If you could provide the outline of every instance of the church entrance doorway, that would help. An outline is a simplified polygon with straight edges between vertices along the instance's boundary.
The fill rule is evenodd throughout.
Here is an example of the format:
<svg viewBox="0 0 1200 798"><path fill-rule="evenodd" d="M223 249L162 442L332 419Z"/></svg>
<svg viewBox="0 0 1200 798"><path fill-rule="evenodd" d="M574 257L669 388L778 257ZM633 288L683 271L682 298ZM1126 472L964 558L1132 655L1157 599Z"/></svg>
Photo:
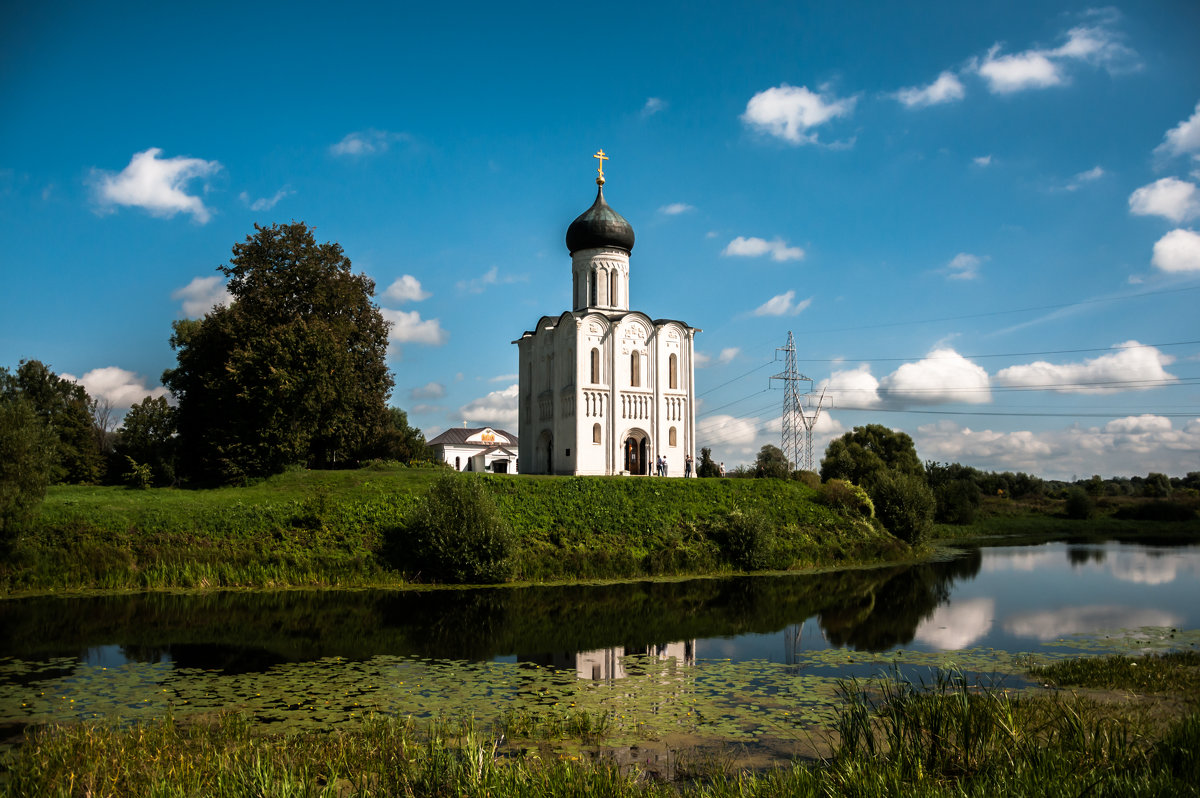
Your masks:
<svg viewBox="0 0 1200 798"><path fill-rule="evenodd" d="M647 475L649 466L649 453L648 436L640 430L632 430L625 439L624 448L624 469L627 474L634 475Z"/></svg>

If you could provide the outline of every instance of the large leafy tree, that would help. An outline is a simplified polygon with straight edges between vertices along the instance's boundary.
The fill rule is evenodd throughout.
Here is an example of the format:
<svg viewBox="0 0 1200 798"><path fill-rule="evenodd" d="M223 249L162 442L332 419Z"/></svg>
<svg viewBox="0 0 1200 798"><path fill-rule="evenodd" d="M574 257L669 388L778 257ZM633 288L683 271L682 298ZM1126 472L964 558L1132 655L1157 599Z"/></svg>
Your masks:
<svg viewBox="0 0 1200 798"><path fill-rule="evenodd" d="M426 457L426 440L420 429L409 425L406 411L389 406L382 420L382 426L376 433L374 442L369 450L370 456L407 463Z"/></svg>
<svg viewBox="0 0 1200 798"><path fill-rule="evenodd" d="M64 481L74 483L91 483L99 480L103 470L101 452L94 429L93 409L95 404L82 386L68 379L59 376L39 360L22 360L14 374L0 368L0 394L11 399L22 398L43 425L54 442L52 481Z"/></svg>
<svg viewBox="0 0 1200 798"><path fill-rule="evenodd" d="M831 442L822 461L820 475L823 480L844 479L865 488L874 504L876 515L892 534L910 543L916 543L928 533L932 525L936 503L933 493L927 484L925 472L910 435L880 425L860 426Z"/></svg>
<svg viewBox="0 0 1200 798"><path fill-rule="evenodd" d="M29 401L13 393L0 391L0 540L4 539L11 531L14 524L24 518L43 498L52 474L56 457L56 441ZM0 380L6 376L6 372L0 368Z"/></svg>
<svg viewBox="0 0 1200 798"><path fill-rule="evenodd" d="M277 472L294 463L323 468L353 463L373 441L373 436L383 425L392 379L386 365L387 325L373 299L374 282L365 275L352 273L350 261L337 243L318 244L304 222L256 228L256 233L234 247L229 265L220 267L233 301L200 319L175 322L171 343L177 354L178 367L164 372L163 381L177 397L181 463L198 479L228 482Z"/></svg>
<svg viewBox="0 0 1200 798"><path fill-rule="evenodd" d="M875 476L885 471L892 471L924 478L925 474L911 437L905 433L892 430L882 425L873 424L853 428L851 432L831 441L822 460L820 475L822 480L835 479L844 479L867 488Z"/></svg>
<svg viewBox="0 0 1200 798"><path fill-rule="evenodd" d="M142 466L148 466L155 485L172 485L176 478L176 410L170 406L165 397L146 397L139 403L132 406L126 415L119 430L115 447L118 456Z"/></svg>
<svg viewBox="0 0 1200 798"><path fill-rule="evenodd" d="M775 478L786 479L790 474L790 465L783 451L778 447L770 444L762 446L756 458L754 468L754 476L760 478Z"/></svg>

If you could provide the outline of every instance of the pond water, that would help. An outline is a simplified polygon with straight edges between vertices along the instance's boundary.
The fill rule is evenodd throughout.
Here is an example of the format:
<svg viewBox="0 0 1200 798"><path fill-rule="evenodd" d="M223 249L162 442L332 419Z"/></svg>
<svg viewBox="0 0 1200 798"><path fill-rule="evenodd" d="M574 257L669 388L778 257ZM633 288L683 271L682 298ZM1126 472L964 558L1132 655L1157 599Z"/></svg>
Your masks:
<svg viewBox="0 0 1200 798"><path fill-rule="evenodd" d="M95 718L135 719L236 709L284 730L326 729L357 722L374 712L425 717L466 714L485 721L512 709L541 713L606 712L612 733L642 738L681 733L731 740L790 739L832 721L838 680L897 671L911 679L929 678L931 668L955 667L1021 688L1027 663L1087 653L1200 646L1200 546L1172 547L1111 543L969 548L935 563L831 572L577 586L411 591L307 591L160 593L78 598L36 598L0 601L0 738L10 737L29 723Z"/></svg>

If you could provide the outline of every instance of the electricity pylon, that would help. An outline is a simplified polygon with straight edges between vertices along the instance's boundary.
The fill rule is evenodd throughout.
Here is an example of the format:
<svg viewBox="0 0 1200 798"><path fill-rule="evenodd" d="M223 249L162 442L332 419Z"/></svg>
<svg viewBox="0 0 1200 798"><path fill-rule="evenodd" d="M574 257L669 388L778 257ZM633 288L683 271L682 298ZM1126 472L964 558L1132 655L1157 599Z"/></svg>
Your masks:
<svg viewBox="0 0 1200 798"><path fill-rule="evenodd" d="M798 388L800 382L808 382L811 390L812 379L798 372L796 362L796 353L793 335L789 330L786 347L776 348L776 361L780 351L785 352L785 368L782 373L772 376L770 380L782 380L784 384L783 408L781 417L782 437L781 449L793 469L800 465L800 426L809 427L801 407ZM808 459L811 460L811 443L809 443Z"/></svg>

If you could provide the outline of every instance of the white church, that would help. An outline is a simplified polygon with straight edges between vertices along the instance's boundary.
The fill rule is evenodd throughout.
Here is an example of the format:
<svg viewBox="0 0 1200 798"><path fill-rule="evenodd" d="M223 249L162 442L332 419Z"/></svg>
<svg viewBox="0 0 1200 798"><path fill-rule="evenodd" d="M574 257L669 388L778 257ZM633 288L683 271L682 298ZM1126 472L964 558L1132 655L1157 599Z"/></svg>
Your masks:
<svg viewBox="0 0 1200 798"><path fill-rule="evenodd" d="M683 476L686 456L695 459L694 336L699 330L681 321L655 318L630 308L630 263L635 234L630 224L606 203L603 192L605 155L602 150L594 156L599 159L598 191L593 205L569 225L565 240L572 262L573 309L556 316L544 316L515 342L519 351L519 457L521 473L573 475L651 475L660 456L666 459L668 476Z"/></svg>

